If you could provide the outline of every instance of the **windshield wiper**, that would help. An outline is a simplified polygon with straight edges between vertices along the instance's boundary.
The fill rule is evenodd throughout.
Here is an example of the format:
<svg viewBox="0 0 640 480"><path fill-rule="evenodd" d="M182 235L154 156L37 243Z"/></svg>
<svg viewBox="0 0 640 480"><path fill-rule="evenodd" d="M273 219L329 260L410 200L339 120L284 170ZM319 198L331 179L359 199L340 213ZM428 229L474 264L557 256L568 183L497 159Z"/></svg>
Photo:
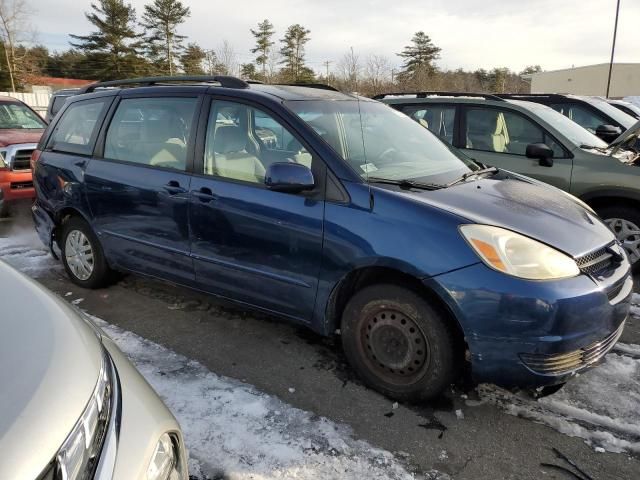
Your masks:
<svg viewBox="0 0 640 480"><path fill-rule="evenodd" d="M411 188L427 190L435 190L440 189L445 187L442 185L417 182L407 179L396 180L377 177L368 177L368 181L375 183L394 185L398 186L403 189L411 189Z"/></svg>
<svg viewBox="0 0 640 480"><path fill-rule="evenodd" d="M463 182L473 177L485 174L492 173L498 173L499 169L495 167L487 167L465 173L459 178L447 184L446 187L449 187Z"/></svg>

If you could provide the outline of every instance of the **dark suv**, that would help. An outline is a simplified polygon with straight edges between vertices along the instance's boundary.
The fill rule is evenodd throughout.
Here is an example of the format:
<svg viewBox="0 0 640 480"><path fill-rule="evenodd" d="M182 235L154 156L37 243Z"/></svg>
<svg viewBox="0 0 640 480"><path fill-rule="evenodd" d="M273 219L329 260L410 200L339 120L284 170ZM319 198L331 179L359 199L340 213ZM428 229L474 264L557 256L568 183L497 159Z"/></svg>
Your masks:
<svg viewBox="0 0 640 480"><path fill-rule="evenodd" d="M34 156L37 199L32 211L40 237L61 259L72 282L91 289L108 284L114 270L131 271L165 279L288 318L327 336L339 330L348 360L370 386L399 399L433 397L454 380L467 357L476 379L526 387L558 384L599 361L620 337L629 309L632 286L629 262L609 229L589 209L555 188L498 169L482 167L439 141L437 137L405 116L381 103L325 88L250 84L231 77L168 77L101 83L68 100L47 130Z"/></svg>
<svg viewBox="0 0 640 480"><path fill-rule="evenodd" d="M497 94L497 96L508 99L523 100L539 103L546 105L561 113L607 142L610 143L635 124L635 118L612 105L602 98L564 94Z"/></svg>

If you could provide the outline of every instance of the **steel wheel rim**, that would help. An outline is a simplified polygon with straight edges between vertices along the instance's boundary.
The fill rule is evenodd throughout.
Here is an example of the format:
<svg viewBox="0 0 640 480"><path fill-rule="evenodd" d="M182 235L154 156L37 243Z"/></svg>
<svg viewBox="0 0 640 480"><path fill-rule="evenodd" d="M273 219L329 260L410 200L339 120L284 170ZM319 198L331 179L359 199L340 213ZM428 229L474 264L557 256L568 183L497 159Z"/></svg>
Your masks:
<svg viewBox="0 0 640 480"><path fill-rule="evenodd" d="M374 310L366 315L361 323L361 346L367 366L386 382L397 385L406 385L413 384L423 376L429 365L431 359L429 342L419 325L408 315L396 309L385 306Z"/></svg>
<svg viewBox="0 0 640 480"><path fill-rule="evenodd" d="M78 230L72 230L67 236L65 244L65 254L66 262L72 274L77 278L84 281L88 279L92 275L94 268L94 253L90 241L84 233Z"/></svg>
<svg viewBox="0 0 640 480"><path fill-rule="evenodd" d="M640 227L628 220L619 218L610 218L604 220L607 225L613 232L619 242L626 252L631 263L637 262L640 258Z"/></svg>

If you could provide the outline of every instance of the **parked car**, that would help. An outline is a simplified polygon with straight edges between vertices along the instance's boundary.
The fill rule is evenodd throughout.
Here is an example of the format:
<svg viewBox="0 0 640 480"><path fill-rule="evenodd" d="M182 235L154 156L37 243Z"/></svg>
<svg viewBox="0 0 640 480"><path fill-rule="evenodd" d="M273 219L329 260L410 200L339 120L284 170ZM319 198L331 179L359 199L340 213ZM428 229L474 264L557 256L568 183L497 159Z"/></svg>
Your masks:
<svg viewBox="0 0 640 480"><path fill-rule="evenodd" d="M0 261L0 295L3 311L3 333L0 337L0 380L3 384L0 399L0 479L112 479L187 480L187 459L180 427L165 405L110 338L68 304L33 281Z"/></svg>
<svg viewBox="0 0 640 480"><path fill-rule="evenodd" d="M606 101L597 97L556 94L497 94L498 96L508 99L524 100L544 104L561 113L599 137L607 143L612 142L637 121L633 117L613 106Z"/></svg>
<svg viewBox="0 0 640 480"><path fill-rule="evenodd" d="M607 226L583 203L555 188L512 173L482 168L400 113L378 102L338 92L330 88L251 84L232 77L178 77L170 87L167 78L107 82L94 86L133 87L98 91L71 98L46 131L34 156L37 199L32 212L41 240L60 255L71 281L92 289L108 284L115 269L158 277L298 322L328 336L339 330L347 359L368 385L397 399L430 398L444 390L457 376L467 355L476 379L508 386L531 387L560 384L600 360L620 337L629 309L632 284L628 260ZM279 132L275 146L261 143L255 129L269 116ZM132 110L142 112L142 125L133 131L125 124ZM219 116L232 117L233 125L219 126Z"/></svg>
<svg viewBox="0 0 640 480"><path fill-rule="evenodd" d="M50 123L51 121L60 110L68 98L75 95L81 93L81 88L71 88L69 89L63 89L55 91L50 98L45 117L46 122Z"/></svg>
<svg viewBox="0 0 640 480"><path fill-rule="evenodd" d="M422 92L417 94L386 94L378 98L417 121L447 142L479 162L520 173L548 183L568 192L584 201L598 213L616 234L617 239L625 249L632 263L640 265L640 152L635 144L628 141L638 129L637 125L610 145L552 109L541 104L483 94Z"/></svg>
<svg viewBox="0 0 640 480"><path fill-rule="evenodd" d="M607 99L606 101L610 104L627 114L633 117L637 120L640 120L640 107L632 103L623 100L619 100Z"/></svg>
<svg viewBox="0 0 640 480"><path fill-rule="evenodd" d="M46 124L38 114L23 102L13 98L0 96L0 190L5 201L0 208L0 217L6 216L12 203L16 200L28 198L34 198L35 194L33 187L30 165L30 158L45 128Z"/></svg>

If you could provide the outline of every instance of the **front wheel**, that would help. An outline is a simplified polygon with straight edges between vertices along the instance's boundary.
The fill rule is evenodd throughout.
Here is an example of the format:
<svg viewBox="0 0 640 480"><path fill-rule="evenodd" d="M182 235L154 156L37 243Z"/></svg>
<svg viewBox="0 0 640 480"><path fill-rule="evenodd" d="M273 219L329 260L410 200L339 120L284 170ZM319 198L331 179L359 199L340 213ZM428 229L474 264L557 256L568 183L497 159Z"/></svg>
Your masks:
<svg viewBox="0 0 640 480"><path fill-rule="evenodd" d="M640 211L632 207L624 205L610 205L597 209L598 214L612 231L626 252L630 262L636 271L640 266L640 229Z"/></svg>
<svg viewBox="0 0 640 480"><path fill-rule="evenodd" d="M109 267L104 256L100 243L88 223L78 217L71 217L63 226L60 244L63 264L68 275L72 282L82 287L93 289L103 287L109 284L113 277L113 272Z"/></svg>
<svg viewBox="0 0 640 480"><path fill-rule="evenodd" d="M343 346L347 359L363 380L371 387L392 398L400 400L421 400L434 398L453 382L458 374L460 362L456 354L454 334L444 315L434 308L422 297L413 291L395 285L381 284L367 287L357 292L348 303L343 314L341 329Z"/></svg>

